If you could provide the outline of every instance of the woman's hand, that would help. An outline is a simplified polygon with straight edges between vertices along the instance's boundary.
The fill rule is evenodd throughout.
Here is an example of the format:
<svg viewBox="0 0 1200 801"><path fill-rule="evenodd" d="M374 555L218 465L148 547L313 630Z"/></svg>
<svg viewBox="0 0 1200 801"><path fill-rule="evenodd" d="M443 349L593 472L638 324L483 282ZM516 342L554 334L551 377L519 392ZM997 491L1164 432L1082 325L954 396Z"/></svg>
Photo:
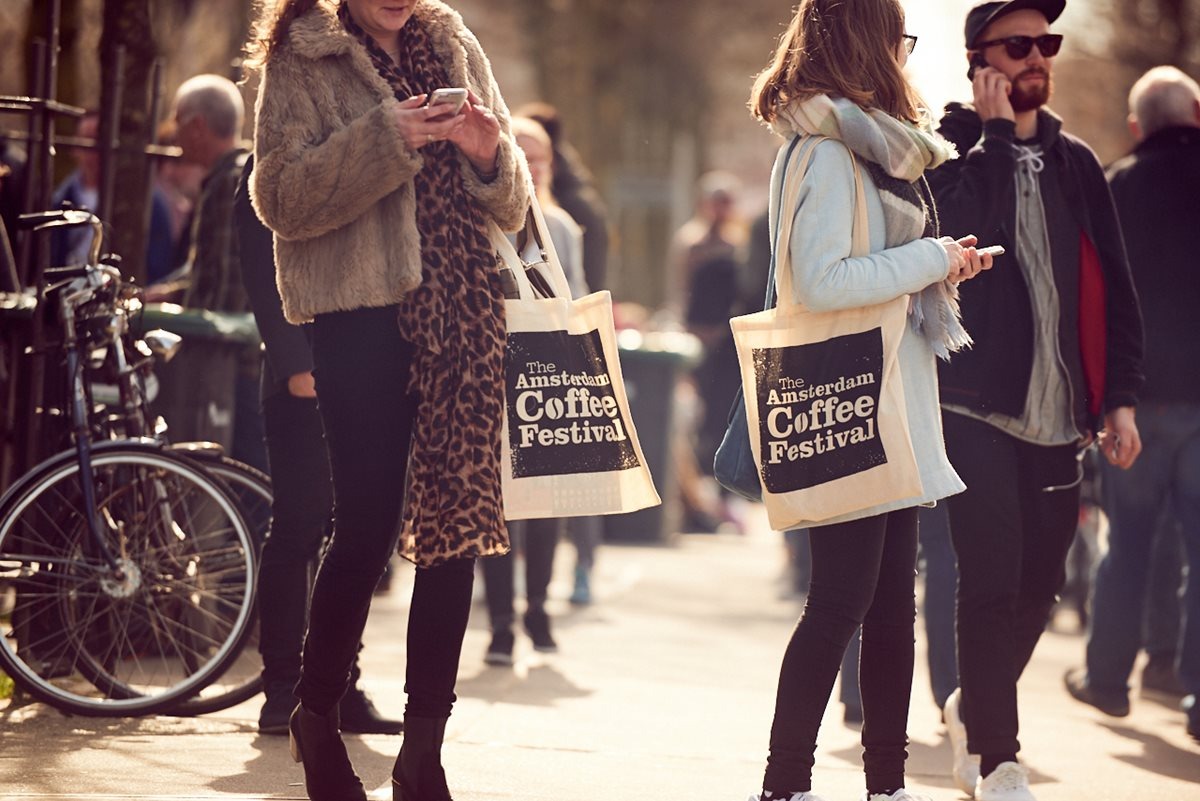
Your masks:
<svg viewBox="0 0 1200 801"><path fill-rule="evenodd" d="M466 123L463 114L443 119L446 110L435 107L424 106L428 95L421 94L401 102L395 112L394 119L397 128L411 149L418 150L435 141L447 140Z"/></svg>
<svg viewBox="0 0 1200 801"><path fill-rule="evenodd" d="M495 172L501 128L499 122L491 110L481 105L478 97L471 91L461 113L456 119L462 119L462 124L456 128L446 138L458 147L463 154L469 159L478 172L486 175Z"/></svg>
<svg viewBox="0 0 1200 801"><path fill-rule="evenodd" d="M971 279L978 275L981 271L991 269L993 262L993 256L986 254L980 254L976 248L977 237L970 235L957 240L945 236L939 241L945 249L950 259L950 268L947 278L955 284Z"/></svg>

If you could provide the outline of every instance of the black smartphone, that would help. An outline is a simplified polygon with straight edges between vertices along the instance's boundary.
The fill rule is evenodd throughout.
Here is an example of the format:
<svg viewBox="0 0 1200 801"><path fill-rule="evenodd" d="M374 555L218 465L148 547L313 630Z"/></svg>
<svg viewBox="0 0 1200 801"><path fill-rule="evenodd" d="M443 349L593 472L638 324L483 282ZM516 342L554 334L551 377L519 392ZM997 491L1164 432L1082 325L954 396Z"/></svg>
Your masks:
<svg viewBox="0 0 1200 801"><path fill-rule="evenodd" d="M982 52L976 52L971 55L969 70L967 74L968 79L973 81L977 70L990 66Z"/></svg>

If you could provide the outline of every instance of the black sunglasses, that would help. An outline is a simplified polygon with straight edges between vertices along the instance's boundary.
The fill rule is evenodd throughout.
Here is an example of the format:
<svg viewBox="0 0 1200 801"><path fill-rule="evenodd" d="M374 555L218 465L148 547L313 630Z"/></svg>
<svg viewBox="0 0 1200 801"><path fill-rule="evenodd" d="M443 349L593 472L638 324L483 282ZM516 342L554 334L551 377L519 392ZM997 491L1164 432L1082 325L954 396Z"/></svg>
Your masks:
<svg viewBox="0 0 1200 801"><path fill-rule="evenodd" d="M907 54L911 55L915 49L917 43L918 37L913 35L904 34L902 38L904 48Z"/></svg>
<svg viewBox="0 0 1200 801"><path fill-rule="evenodd" d="M1029 56L1035 44L1043 57L1052 57L1058 54L1063 42L1063 34L1046 34L1038 37L1022 36L1014 36L977 43L974 49L981 50L997 45L1003 45L1008 56L1015 60L1023 59Z"/></svg>

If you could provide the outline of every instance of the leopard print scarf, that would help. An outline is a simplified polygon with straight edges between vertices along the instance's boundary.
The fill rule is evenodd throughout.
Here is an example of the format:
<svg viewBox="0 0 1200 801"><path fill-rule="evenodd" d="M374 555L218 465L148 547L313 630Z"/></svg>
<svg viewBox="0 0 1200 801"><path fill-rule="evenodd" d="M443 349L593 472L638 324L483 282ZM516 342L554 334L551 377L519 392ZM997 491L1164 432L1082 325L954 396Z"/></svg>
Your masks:
<svg viewBox="0 0 1200 801"><path fill-rule="evenodd" d="M437 141L420 149L425 163L414 179L423 268L422 284L399 303L398 322L403 337L417 346L410 388L419 398L407 479L406 508L398 550L402 556L427 568L455 558L502 554L509 550L501 490L501 424L504 407L503 359L505 336L504 304L484 212L465 188L458 149L449 142ZM400 100L450 85L447 70L416 13L400 32L401 60L397 63L353 21L344 2L338 9L343 24L366 48L374 65Z"/></svg>

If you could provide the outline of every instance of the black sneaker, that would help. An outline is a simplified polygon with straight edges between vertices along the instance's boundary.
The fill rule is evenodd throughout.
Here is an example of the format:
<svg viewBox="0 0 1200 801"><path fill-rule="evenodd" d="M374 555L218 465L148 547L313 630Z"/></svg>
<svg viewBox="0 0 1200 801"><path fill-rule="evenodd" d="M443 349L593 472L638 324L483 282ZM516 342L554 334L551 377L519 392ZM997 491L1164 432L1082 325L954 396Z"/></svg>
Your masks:
<svg viewBox="0 0 1200 801"><path fill-rule="evenodd" d="M514 642L514 636L510 628L499 631L493 632L492 639L484 658L485 664L493 666L511 666L515 663L513 658Z"/></svg>
<svg viewBox="0 0 1200 801"><path fill-rule="evenodd" d="M387 718L381 714L365 691L355 686L348 690L339 703L340 730L347 733L370 734L400 734L403 730L403 720Z"/></svg>
<svg viewBox="0 0 1200 801"><path fill-rule="evenodd" d="M1078 701L1094 707L1108 715L1115 717L1127 717L1130 713L1130 705L1127 693L1100 693L1089 686L1086 668L1071 668L1064 676L1064 683L1069 694Z"/></svg>
<svg viewBox="0 0 1200 801"><path fill-rule="evenodd" d="M554 653L558 651L558 646L551 634L550 627L550 617L542 610L527 612L524 617L524 627L532 640L535 651L546 653Z"/></svg>
<svg viewBox="0 0 1200 801"><path fill-rule="evenodd" d="M275 681L266 683L264 688L265 700L260 713L258 724L258 730L260 734L269 735L287 735L289 718L298 701L293 694L294 682L283 682Z"/></svg>

